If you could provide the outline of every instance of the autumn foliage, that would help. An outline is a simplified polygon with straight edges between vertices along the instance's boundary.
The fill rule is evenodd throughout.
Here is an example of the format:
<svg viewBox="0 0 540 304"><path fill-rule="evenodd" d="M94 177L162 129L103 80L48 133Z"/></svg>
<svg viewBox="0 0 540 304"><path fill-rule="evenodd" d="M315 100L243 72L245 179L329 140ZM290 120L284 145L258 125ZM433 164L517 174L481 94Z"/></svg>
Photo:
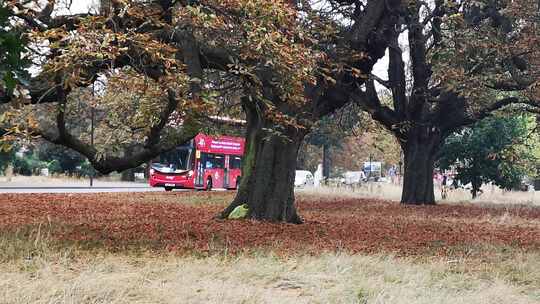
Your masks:
<svg viewBox="0 0 540 304"><path fill-rule="evenodd" d="M86 248L91 245L114 251L136 248L168 252L184 253L193 252L208 254L223 252L238 253L269 249L277 253L286 255L300 253L316 254L327 251L339 251L368 253L391 252L401 255L414 255L428 253L447 255L479 245L509 246L532 250L540 250L540 208L523 206L505 207L484 207L469 205L449 205L412 207L382 200L301 196L298 200L298 206L305 218L305 224L299 225L238 220L230 221L220 221L213 218L230 198L229 193L132 193L128 195L118 194L7 194L0 196L0 232L5 233L17 233L21 235L38 229L54 242L73 244Z"/></svg>

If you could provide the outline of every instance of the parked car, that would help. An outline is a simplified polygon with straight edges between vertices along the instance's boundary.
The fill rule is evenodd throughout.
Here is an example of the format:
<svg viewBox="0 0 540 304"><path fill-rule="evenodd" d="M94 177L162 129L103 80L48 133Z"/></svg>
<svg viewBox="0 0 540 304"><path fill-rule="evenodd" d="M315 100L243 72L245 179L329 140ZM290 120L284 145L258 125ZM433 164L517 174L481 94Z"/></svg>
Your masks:
<svg viewBox="0 0 540 304"><path fill-rule="evenodd" d="M378 181L381 176L382 178L382 171L383 163L378 161L367 161L369 162L364 162L362 171L365 173L366 178L370 181Z"/></svg>
<svg viewBox="0 0 540 304"><path fill-rule="evenodd" d="M520 184L519 184L515 190L526 192L533 191L535 191L535 189L534 185L532 181L528 179L523 179Z"/></svg>
<svg viewBox="0 0 540 304"><path fill-rule="evenodd" d="M313 186L314 184L314 178L313 174L309 171L305 170L296 170L295 177L294 186L296 187Z"/></svg>
<svg viewBox="0 0 540 304"><path fill-rule="evenodd" d="M348 171L344 173L344 182L346 185L350 185L359 184L366 180L366 177L363 171Z"/></svg>

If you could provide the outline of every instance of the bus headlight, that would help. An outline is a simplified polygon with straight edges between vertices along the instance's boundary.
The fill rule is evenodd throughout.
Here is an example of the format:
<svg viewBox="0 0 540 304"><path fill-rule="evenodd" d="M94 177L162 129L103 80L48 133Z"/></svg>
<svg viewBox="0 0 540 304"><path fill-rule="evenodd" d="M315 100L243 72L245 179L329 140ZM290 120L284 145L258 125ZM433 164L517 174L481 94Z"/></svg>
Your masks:
<svg viewBox="0 0 540 304"><path fill-rule="evenodd" d="M152 167L149 171L149 174L152 175L153 175L155 171Z"/></svg>
<svg viewBox="0 0 540 304"><path fill-rule="evenodd" d="M195 171L191 170L188 172L188 177L189 177L193 176L194 172Z"/></svg>

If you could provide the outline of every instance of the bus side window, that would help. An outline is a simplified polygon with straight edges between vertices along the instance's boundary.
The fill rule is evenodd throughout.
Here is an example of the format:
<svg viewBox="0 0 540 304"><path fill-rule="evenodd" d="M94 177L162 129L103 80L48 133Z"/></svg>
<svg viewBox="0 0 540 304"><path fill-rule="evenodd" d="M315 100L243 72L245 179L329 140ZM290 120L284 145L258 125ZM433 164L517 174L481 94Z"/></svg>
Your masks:
<svg viewBox="0 0 540 304"><path fill-rule="evenodd" d="M213 167L212 156L211 154L207 154L205 153L203 157L204 161L204 168L207 169L212 169Z"/></svg>
<svg viewBox="0 0 540 304"><path fill-rule="evenodd" d="M206 154L205 161L205 168L208 169L220 169L224 168L224 156L222 155L210 154Z"/></svg>
<svg viewBox="0 0 540 304"><path fill-rule="evenodd" d="M232 169L240 169L241 167L242 162L242 158L238 156L231 156L230 161L230 166L228 166Z"/></svg>
<svg viewBox="0 0 540 304"><path fill-rule="evenodd" d="M188 152L187 162L187 166L186 169L188 170L192 170L194 167L195 161L194 156L195 152L194 149L190 149Z"/></svg>
<svg viewBox="0 0 540 304"><path fill-rule="evenodd" d="M224 155L214 155L214 163L213 161L214 168L223 169L225 164L225 159Z"/></svg>

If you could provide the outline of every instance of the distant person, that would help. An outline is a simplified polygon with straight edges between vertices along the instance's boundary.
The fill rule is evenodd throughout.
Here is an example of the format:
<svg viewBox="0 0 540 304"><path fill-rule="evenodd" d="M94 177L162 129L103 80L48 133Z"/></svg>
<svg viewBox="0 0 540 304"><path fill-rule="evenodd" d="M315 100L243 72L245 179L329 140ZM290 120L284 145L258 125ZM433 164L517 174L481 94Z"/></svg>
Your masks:
<svg viewBox="0 0 540 304"><path fill-rule="evenodd" d="M436 170L433 177L434 181L436 181L439 185L442 179L442 175L437 171Z"/></svg>
<svg viewBox="0 0 540 304"><path fill-rule="evenodd" d="M448 178L446 174L444 174L442 178L441 185L441 196L443 200L447 198L447 191L448 193L447 182Z"/></svg>
<svg viewBox="0 0 540 304"><path fill-rule="evenodd" d="M452 181L452 185L453 189L458 189L459 187L459 186L457 178L454 177Z"/></svg>
<svg viewBox="0 0 540 304"><path fill-rule="evenodd" d="M395 184L396 182L396 169L395 165L392 165L388 171L388 175L390 178L391 183Z"/></svg>
<svg viewBox="0 0 540 304"><path fill-rule="evenodd" d="M314 187L320 187L321 183L321 182L323 179L323 168L322 164L318 164L317 169L314 174Z"/></svg>
<svg viewBox="0 0 540 304"><path fill-rule="evenodd" d="M362 182L366 180L366 175L364 171L362 171L364 170L360 171L360 178L359 176L360 182Z"/></svg>

